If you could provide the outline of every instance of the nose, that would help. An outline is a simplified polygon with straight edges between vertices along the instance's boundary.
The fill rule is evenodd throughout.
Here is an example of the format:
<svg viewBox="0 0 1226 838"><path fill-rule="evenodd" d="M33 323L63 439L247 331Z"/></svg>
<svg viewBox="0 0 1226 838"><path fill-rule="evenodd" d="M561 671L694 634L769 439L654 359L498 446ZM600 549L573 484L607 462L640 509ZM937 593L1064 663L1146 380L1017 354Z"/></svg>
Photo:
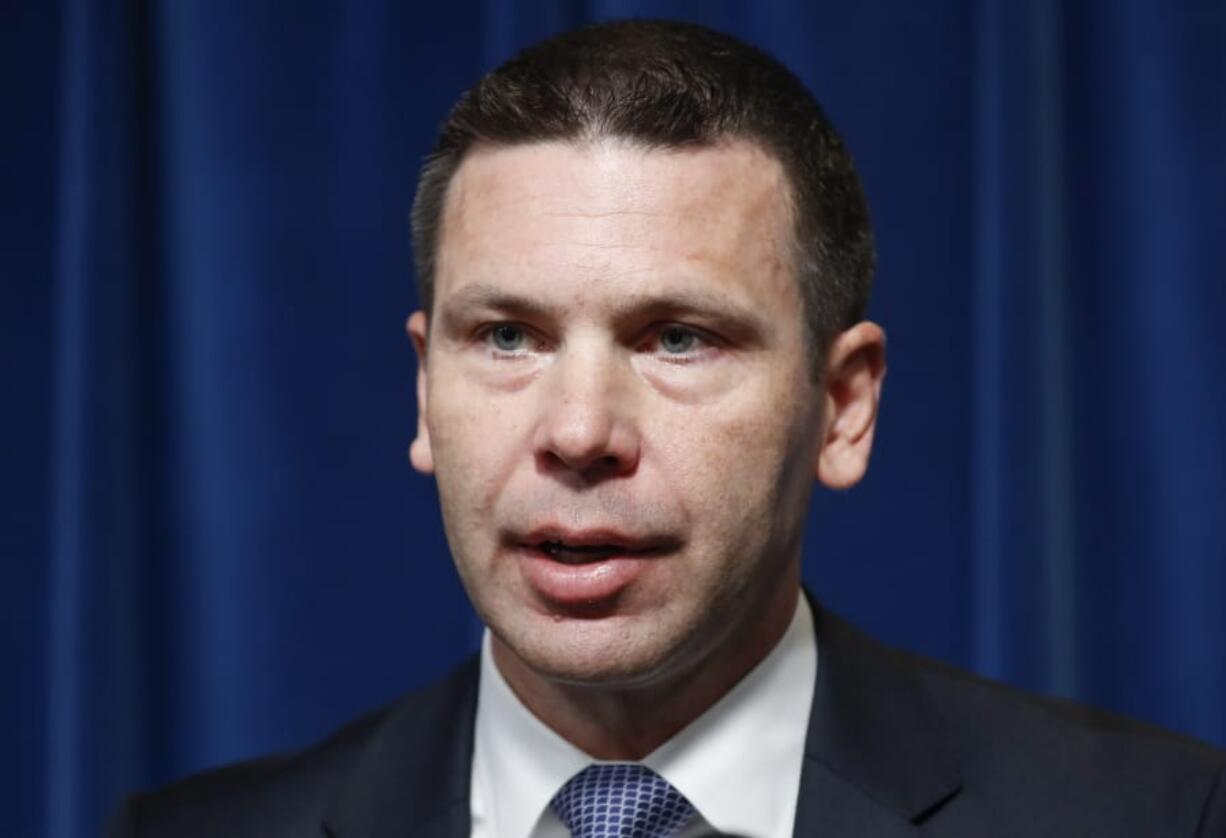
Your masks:
<svg viewBox="0 0 1226 838"><path fill-rule="evenodd" d="M628 474L637 466L640 449L640 438L631 412L630 395L617 361L598 352L564 353L555 360L542 383L542 403L534 442L538 461L546 470L580 476L587 482Z"/></svg>

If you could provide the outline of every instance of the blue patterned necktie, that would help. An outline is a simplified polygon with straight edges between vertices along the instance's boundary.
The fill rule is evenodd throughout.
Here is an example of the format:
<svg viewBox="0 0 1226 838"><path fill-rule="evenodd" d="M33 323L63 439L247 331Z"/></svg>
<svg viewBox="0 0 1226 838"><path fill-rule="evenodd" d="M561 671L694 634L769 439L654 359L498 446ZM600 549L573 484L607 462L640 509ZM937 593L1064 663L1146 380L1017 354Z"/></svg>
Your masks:
<svg viewBox="0 0 1226 838"><path fill-rule="evenodd" d="M694 807L683 795L663 778L645 766L634 764L594 764L570 778L549 804L574 838L665 838L676 835L689 821L695 813Z"/></svg>

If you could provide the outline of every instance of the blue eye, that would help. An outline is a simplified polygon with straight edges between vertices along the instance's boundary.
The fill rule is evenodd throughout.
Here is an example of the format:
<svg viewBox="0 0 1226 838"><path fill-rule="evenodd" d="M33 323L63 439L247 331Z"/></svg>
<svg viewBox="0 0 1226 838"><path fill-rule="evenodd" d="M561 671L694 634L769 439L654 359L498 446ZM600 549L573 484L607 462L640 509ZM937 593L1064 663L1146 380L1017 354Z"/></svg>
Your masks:
<svg viewBox="0 0 1226 838"><path fill-rule="evenodd" d="M524 330L518 326L510 324L501 324L492 328L490 332L490 338L496 349L506 352L513 352L522 348L526 338Z"/></svg>
<svg viewBox="0 0 1226 838"><path fill-rule="evenodd" d="M697 335L690 329L675 324L662 329L659 335L659 344L664 351L669 354L683 354L693 350L697 341Z"/></svg>

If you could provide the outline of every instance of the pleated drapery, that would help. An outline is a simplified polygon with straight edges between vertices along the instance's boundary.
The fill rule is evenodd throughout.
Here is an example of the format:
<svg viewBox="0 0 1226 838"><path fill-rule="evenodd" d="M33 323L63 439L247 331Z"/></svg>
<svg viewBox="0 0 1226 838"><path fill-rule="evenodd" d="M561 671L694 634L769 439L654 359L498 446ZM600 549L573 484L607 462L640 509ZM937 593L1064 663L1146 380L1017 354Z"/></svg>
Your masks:
<svg viewBox="0 0 1226 838"><path fill-rule="evenodd" d="M417 168L451 100L485 70L535 38L597 18L644 16L693 18L760 44L790 64L821 99L853 150L869 191L881 256L872 314L890 333L890 370L870 478L852 492L816 496L806 548L806 579L821 599L884 639L1028 688L1081 699L1226 745L1226 333L1226 10L1221 2L940 0L924 4L877 0L857 4L502 0L458 4L315 1L292 4L62 1L3 12L3 250L5 403L4 650L15 676L1 694L8 759L1 779L17 836L92 837L121 794L235 758L308 743L345 720L441 673L475 647L480 631L450 565L431 482L411 472L404 455L414 427L413 358L402 324L414 305L407 221Z"/></svg>

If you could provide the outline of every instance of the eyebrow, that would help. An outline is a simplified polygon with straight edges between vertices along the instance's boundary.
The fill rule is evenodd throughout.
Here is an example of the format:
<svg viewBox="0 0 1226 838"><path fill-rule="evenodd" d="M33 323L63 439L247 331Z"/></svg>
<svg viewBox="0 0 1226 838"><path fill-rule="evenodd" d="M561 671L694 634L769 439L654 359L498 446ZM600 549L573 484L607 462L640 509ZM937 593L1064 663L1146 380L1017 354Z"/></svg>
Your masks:
<svg viewBox="0 0 1226 838"><path fill-rule="evenodd" d="M448 296L440 305L440 319L445 323L458 318L464 311L475 308L498 310L516 316L546 316L550 314L549 308L538 301L523 295L511 293L494 285L476 283L464 286Z"/></svg>
<svg viewBox="0 0 1226 838"><path fill-rule="evenodd" d="M771 330L770 325L759 312L722 293L689 288L642 292L629 295L617 301L612 312L613 321L618 324L640 319L694 316L708 320L727 332L729 337L736 340L761 342ZM463 313L474 308L498 311L508 316L527 319L559 318L556 308L531 297L511 292L497 286L483 283L473 283L464 286L448 296L439 307L439 318L444 329L456 324L464 317Z"/></svg>

